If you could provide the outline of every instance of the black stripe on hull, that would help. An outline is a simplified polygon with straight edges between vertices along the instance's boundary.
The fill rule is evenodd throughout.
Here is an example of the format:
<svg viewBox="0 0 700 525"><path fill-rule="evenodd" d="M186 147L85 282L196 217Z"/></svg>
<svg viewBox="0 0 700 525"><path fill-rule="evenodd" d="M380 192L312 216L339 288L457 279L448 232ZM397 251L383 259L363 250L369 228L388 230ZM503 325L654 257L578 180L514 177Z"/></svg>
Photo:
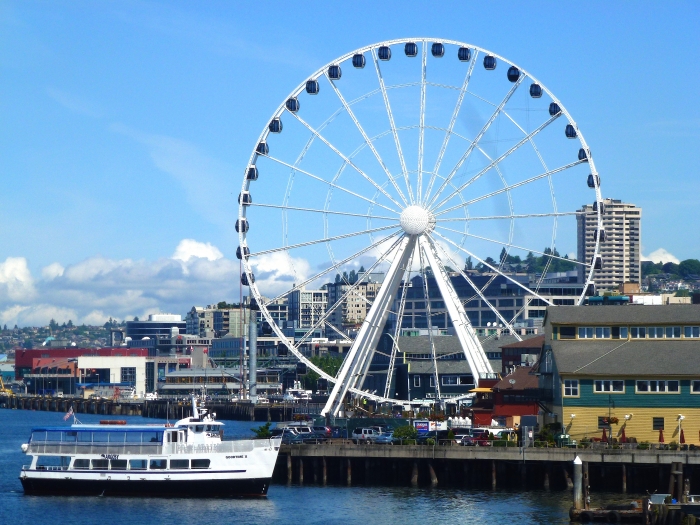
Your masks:
<svg viewBox="0 0 700 525"><path fill-rule="evenodd" d="M90 480L33 478L20 478L26 495L112 496L174 497L266 497L270 482L270 478L252 479L234 479L216 480L206 479L177 481L173 480Z"/></svg>

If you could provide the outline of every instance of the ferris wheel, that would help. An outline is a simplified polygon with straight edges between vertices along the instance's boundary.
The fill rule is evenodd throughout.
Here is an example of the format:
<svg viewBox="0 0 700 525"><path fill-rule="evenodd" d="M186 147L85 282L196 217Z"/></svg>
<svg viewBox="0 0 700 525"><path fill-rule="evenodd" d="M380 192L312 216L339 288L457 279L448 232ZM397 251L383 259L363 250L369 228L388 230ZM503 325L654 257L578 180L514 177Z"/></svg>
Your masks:
<svg viewBox="0 0 700 525"><path fill-rule="evenodd" d="M463 350L475 381L493 372L457 288L467 287L475 300L491 312L495 323L519 337L515 327L529 303L505 312L485 291L494 278L544 306L553 302L538 291L548 269L564 264L577 269L583 287L574 304L581 304L599 265L603 206L598 175L589 148L579 128L562 103L532 74L497 54L468 43L429 38L410 38L373 44L344 55L321 67L293 89L264 125L244 173L236 225L243 271L241 278L268 324L291 354L334 385L323 413L336 415L347 392L380 401L392 401L389 385L397 358L399 336L409 310L420 303L423 307L422 327L428 331L437 385L437 357L433 341L435 314L442 312ZM330 377L300 351L320 331L345 335L331 320L332 313L358 294L358 287L372 274L382 274L383 282L374 295L361 296L367 311L338 374ZM345 285L334 303L297 321L305 328L303 337L287 338L275 321L273 306L338 279ZM375 393L361 390L383 332L393 340L385 388ZM597 230L587 241L591 260L577 260L565 251L576 249L578 208L592 200ZM517 278L513 266L532 275L527 279ZM365 271L352 281L344 277L361 269ZM537 273L527 262L540 261Z"/></svg>

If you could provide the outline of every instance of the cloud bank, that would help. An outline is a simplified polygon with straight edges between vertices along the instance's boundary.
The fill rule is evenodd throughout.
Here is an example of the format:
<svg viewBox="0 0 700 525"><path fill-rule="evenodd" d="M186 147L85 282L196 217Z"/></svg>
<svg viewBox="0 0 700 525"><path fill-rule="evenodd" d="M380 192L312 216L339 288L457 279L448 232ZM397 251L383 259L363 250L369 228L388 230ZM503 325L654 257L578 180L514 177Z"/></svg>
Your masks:
<svg viewBox="0 0 700 525"><path fill-rule="evenodd" d="M642 254L641 259L651 261L655 263L661 262L665 264L666 263L671 262L676 264L680 264L680 260L672 254L663 248L659 248L652 252L647 255Z"/></svg>

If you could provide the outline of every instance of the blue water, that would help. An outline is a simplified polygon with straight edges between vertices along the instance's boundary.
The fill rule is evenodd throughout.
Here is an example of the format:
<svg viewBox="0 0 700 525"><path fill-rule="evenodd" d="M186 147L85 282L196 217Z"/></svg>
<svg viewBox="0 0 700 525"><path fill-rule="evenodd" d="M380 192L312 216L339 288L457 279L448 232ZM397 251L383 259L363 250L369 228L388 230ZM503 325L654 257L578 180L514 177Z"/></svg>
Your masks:
<svg viewBox="0 0 700 525"><path fill-rule="evenodd" d="M529 491L525 492L391 487L359 487L272 485L267 499L247 500L173 498L168 499L24 496L18 477L22 464L26 462L19 445L27 441L32 426L64 424L61 413L11 410L0 409L0 518L6 523L34 524L39 523L82 525L107 524L161 524L188 523L221 525L230 523L275 525L302 524L334 524L353 525L380 524L403 525L443 523L506 524L569 524L568 511L571 504L571 493L567 491ZM254 423L226 422L226 436L231 437L251 436ZM620 495L596 494L594 504L602 504L610 500L619 501ZM106 416L78 414L83 423L97 422ZM140 417L118 417L132 422L158 422Z"/></svg>

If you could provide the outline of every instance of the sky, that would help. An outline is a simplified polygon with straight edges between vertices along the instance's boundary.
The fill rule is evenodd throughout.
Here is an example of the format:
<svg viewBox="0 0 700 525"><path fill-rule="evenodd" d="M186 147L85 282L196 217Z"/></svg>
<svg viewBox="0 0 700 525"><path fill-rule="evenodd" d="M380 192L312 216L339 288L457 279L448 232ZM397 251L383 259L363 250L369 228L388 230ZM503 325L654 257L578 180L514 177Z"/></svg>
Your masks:
<svg viewBox="0 0 700 525"><path fill-rule="evenodd" d="M46 325L50 319L96 324L162 312L185 313L191 306L239 300L238 238L234 229L243 172L259 135L280 102L311 73L340 55L369 44L407 36L452 39L489 49L536 74L566 106L585 136L600 174L603 196L634 203L642 208L642 253L656 262L700 258L695 231L700 220L700 179L694 155L700 138L699 53L700 4L696 2L415 2L223 2L67 1L0 1L0 325ZM268 281L290 281L283 264L272 256L266 260Z"/></svg>

